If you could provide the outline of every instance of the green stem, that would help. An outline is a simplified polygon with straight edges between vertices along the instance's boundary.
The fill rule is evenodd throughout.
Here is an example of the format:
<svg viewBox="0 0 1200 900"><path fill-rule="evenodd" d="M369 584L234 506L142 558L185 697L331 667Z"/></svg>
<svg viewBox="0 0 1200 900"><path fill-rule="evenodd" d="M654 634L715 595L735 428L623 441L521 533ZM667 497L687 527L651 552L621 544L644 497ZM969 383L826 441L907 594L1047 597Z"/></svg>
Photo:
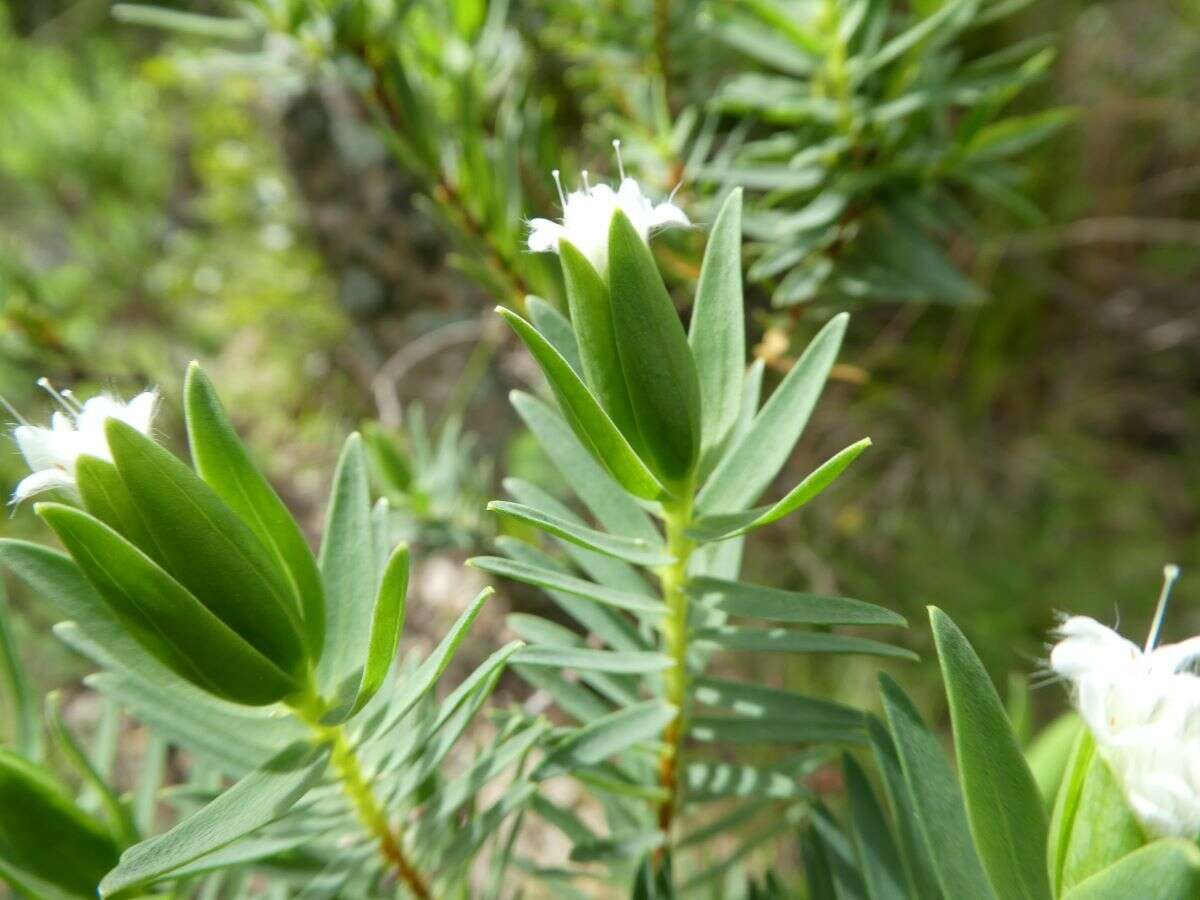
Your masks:
<svg viewBox="0 0 1200 900"><path fill-rule="evenodd" d="M689 641L689 605L686 590L688 564L695 545L686 533L692 522L693 493L690 487L682 493L683 499L663 506L668 552L675 561L659 570L662 597L668 609L662 624L664 648L674 665L664 674L666 700L677 708L678 714L665 730L659 764L659 784L667 794L658 807L658 825L665 834L669 834L678 802L679 762L683 738L686 733L686 709L689 692L689 674L687 664Z"/></svg>
<svg viewBox="0 0 1200 900"><path fill-rule="evenodd" d="M392 830L382 805L377 798L363 769L344 725L328 726L320 722L325 707L313 692L293 706L293 710L312 730L317 741L329 745L331 753L330 762L345 794L365 830L377 843L381 854L400 882L419 900L427 900L431 895L425 879L413 866L404 852L402 835Z"/></svg>

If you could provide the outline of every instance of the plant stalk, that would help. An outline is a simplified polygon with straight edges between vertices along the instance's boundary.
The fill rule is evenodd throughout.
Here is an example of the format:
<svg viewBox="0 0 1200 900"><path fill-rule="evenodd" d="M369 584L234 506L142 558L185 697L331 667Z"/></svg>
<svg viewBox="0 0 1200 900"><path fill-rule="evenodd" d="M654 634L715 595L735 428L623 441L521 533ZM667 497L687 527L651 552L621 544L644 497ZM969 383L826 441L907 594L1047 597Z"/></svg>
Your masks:
<svg viewBox="0 0 1200 900"><path fill-rule="evenodd" d="M686 732L686 707L689 694L689 675L687 661L689 642L689 605L686 590L688 564L695 544L685 533L692 523L693 492L689 487L682 499L664 507L667 549L674 561L659 571L662 596L667 609L662 626L665 651L674 664L664 673L666 700L677 708L677 715L665 729L662 742L664 746L659 759L659 783L666 793L658 808L658 826L665 834L669 834L678 801L679 761L683 739Z"/></svg>
<svg viewBox="0 0 1200 900"><path fill-rule="evenodd" d="M377 843L380 852L400 882L419 900L429 900L431 893L425 880L404 853L401 834L393 832L384 809L376 797L359 761L344 725L323 725L320 720L324 712L324 705L311 687L306 695L291 706L296 715L312 728L318 742L330 745L331 754L330 761L345 794L363 827Z"/></svg>

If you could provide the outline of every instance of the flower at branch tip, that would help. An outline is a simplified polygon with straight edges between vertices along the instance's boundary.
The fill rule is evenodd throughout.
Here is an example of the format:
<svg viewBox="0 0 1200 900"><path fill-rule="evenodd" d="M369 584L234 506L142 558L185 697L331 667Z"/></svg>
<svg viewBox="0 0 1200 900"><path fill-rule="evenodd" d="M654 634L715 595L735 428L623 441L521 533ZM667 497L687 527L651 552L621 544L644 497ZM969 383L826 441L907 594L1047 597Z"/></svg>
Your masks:
<svg viewBox="0 0 1200 900"><path fill-rule="evenodd" d="M620 153L620 141L614 141L621 179L616 190L604 183L590 185L587 170L582 172L583 188L564 195L558 169L552 172L563 210L562 223L543 218L530 220L529 250L533 252L558 252L560 240L565 239L582 252L603 276L607 271L609 226L617 209L624 212L642 239L647 241L653 232L670 227L687 227L691 224L686 214L671 199L655 204L643 192L637 181L625 175Z"/></svg>
<svg viewBox="0 0 1200 900"><path fill-rule="evenodd" d="M148 435L158 394L153 390L142 392L127 403L106 395L98 395L81 404L69 390L56 391L44 377L38 383L51 394L61 407L52 414L49 427L34 426L23 421L13 432L13 436L32 473L19 483L12 497L12 503L19 503L38 493L58 488L71 490L75 485L75 468L79 456L87 455L111 462L112 458L105 433L105 423L110 419L118 419Z"/></svg>
<svg viewBox="0 0 1200 900"><path fill-rule="evenodd" d="M1075 704L1094 738L1099 752L1123 787L1129 806L1148 832L1157 837L1200 838L1200 678L1193 670L1200 657L1200 635L1175 644L1156 646L1171 587L1178 576L1178 567L1166 566L1163 589L1149 639L1142 649L1092 618L1080 616L1065 618L1055 633L1059 639L1051 651L1050 669L1070 683Z"/></svg>

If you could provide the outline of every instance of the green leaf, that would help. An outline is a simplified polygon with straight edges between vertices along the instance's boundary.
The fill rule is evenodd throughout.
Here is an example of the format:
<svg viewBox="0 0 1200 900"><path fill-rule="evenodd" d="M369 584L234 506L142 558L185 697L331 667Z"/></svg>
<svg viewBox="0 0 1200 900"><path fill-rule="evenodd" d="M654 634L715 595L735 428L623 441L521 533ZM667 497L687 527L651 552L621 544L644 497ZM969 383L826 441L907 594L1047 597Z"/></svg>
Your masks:
<svg viewBox="0 0 1200 900"><path fill-rule="evenodd" d="M742 188L732 191L721 206L711 232L701 268L688 336L698 374L702 415L702 454L721 445L737 418L742 397L743 377L746 366L745 317L742 292L741 231Z"/></svg>
<svg viewBox="0 0 1200 900"><path fill-rule="evenodd" d="M600 717L580 728L551 750L530 776L535 782L570 773L578 768L597 764L639 743L657 738L665 727L677 716L675 706L656 700L651 700Z"/></svg>
<svg viewBox="0 0 1200 900"><path fill-rule="evenodd" d="M1147 839L1142 827L1127 804L1124 789L1100 754L1096 751L1090 755L1062 863L1060 890L1067 893L1074 887L1145 844Z"/></svg>
<svg viewBox="0 0 1200 900"><path fill-rule="evenodd" d="M1064 895L1064 900L1152 900L1178 900L1200 896L1200 850L1194 842L1177 839L1167 839L1151 843L1127 855L1118 862L1089 878Z"/></svg>
<svg viewBox="0 0 1200 900"><path fill-rule="evenodd" d="M184 386L184 403L190 449L195 467L201 477L250 527L273 556L277 565L286 574L303 620L309 655L315 662L323 650L324 599L320 573L314 556L297 522L274 490L254 464L236 432L210 381L194 361L188 368Z"/></svg>
<svg viewBox="0 0 1200 900"><path fill-rule="evenodd" d="M650 643L640 634L632 621L619 610L606 606L602 606L580 597L560 591L547 589L545 594L564 611L583 626L586 632L594 634L608 646L617 650L650 650ZM560 561L521 541L502 536L496 540L497 548L515 561L569 575L571 570ZM639 589L639 595L645 592Z"/></svg>
<svg viewBox="0 0 1200 900"><path fill-rule="evenodd" d="M697 497L697 509L701 514L728 513L744 509L757 498L775 477L792 452L820 395L841 343L849 317L844 313L836 316L822 328L755 417L749 428L730 448L718 464Z"/></svg>
<svg viewBox="0 0 1200 900"><path fill-rule="evenodd" d="M779 520L808 503L835 481L841 474L872 442L868 437L846 448L824 463L776 503L737 513L708 515L701 518L688 530L688 535L694 539L703 542L723 540L741 535Z"/></svg>
<svg viewBox="0 0 1200 900"><path fill-rule="evenodd" d="M96 769L71 734L61 716L58 692L51 692L46 699L46 720L49 733L59 751L83 782L98 798L108 820L110 831L115 842L120 846L127 846L137 842L138 835L129 810Z"/></svg>
<svg viewBox="0 0 1200 900"><path fill-rule="evenodd" d="M115 530L158 562L162 563L162 555L116 468L112 463L97 458L84 455L77 460L75 474L76 482L84 507L89 513Z"/></svg>
<svg viewBox="0 0 1200 900"><path fill-rule="evenodd" d="M527 296L526 307L533 325L550 343L577 373L584 375L584 370L577 339L570 320L548 302L536 296Z"/></svg>
<svg viewBox="0 0 1200 900"><path fill-rule="evenodd" d="M891 39L870 57L859 62L855 67L856 80L860 81L894 61L923 42L940 29L947 26L954 27L956 18L960 16L964 10L972 8L966 0L951 0L931 14Z"/></svg>
<svg viewBox="0 0 1200 900"><path fill-rule="evenodd" d="M797 716L777 720L697 714L689 718L689 738L702 743L770 744L793 744L817 742L862 743L863 733L830 722L818 714L809 719Z"/></svg>
<svg viewBox="0 0 1200 900"><path fill-rule="evenodd" d="M538 645L528 646L517 652L513 659L514 664L522 664L526 666L544 666L559 669L573 669L583 671L594 671L621 674L641 674L663 671L672 667L674 663L670 657L663 654L650 652L616 652L584 648Z"/></svg>
<svg viewBox="0 0 1200 900"><path fill-rule="evenodd" d="M94 897L99 880L116 863L118 849L100 825L84 814L46 770L0 747L0 875L13 874L18 879L28 879L28 889L44 886L63 897Z"/></svg>
<svg viewBox="0 0 1200 900"><path fill-rule="evenodd" d="M729 710L743 717L759 719L768 724L794 723L797 728L836 736L836 740L860 742L865 739L865 717L861 711L839 703L762 685L732 681L702 675L693 681L693 697L696 703Z"/></svg>
<svg viewBox="0 0 1200 900"><path fill-rule="evenodd" d="M220 849L282 816L320 780L327 768L328 748L299 742L286 748L261 768L243 778L198 812L185 819L166 833L143 842L122 853L119 865L100 882L100 896L108 897L146 887L206 854Z"/></svg>
<svg viewBox="0 0 1200 900"><path fill-rule="evenodd" d="M376 597L365 662L357 692L343 714L325 718L327 722L347 721L364 708L382 686L395 658L405 618L406 598L409 576L409 553L407 545L402 544L395 549L389 560Z"/></svg>
<svg viewBox="0 0 1200 900"><path fill-rule="evenodd" d="M573 330L576 335L584 379L616 426L639 453L643 450L624 373L622 369L614 330L613 315L608 287L585 256L568 241L562 240L558 246Z"/></svg>
<svg viewBox="0 0 1200 900"><path fill-rule="evenodd" d="M686 802L697 802L734 797L753 797L768 800L786 800L811 797L811 791L806 787L800 774L791 767L766 767L720 762L691 762L684 767L683 778Z"/></svg>
<svg viewBox="0 0 1200 900"><path fill-rule="evenodd" d="M566 518L520 504L503 501L491 501L486 508L508 518L531 525L553 535L599 553L639 565L652 567L666 565L672 561L661 541L649 542L641 539L616 536L577 524Z"/></svg>
<svg viewBox="0 0 1200 900"><path fill-rule="evenodd" d="M340 696L348 695L367 655L377 582L368 473L361 437L353 433L345 442L335 471L319 559L326 606L324 648L317 671L320 685Z"/></svg>
<svg viewBox="0 0 1200 900"><path fill-rule="evenodd" d="M906 649L864 638L819 632L809 632L780 628L766 630L734 626L699 629L695 633L695 640L712 643L724 649L757 652L866 654L917 660L917 655Z"/></svg>
<svg viewBox="0 0 1200 900"><path fill-rule="evenodd" d="M513 407L554 465L586 507L608 532L649 541L660 539L659 531L634 497L629 496L583 445L563 420L551 407L529 394L515 391L509 394Z"/></svg>
<svg viewBox="0 0 1200 900"><path fill-rule="evenodd" d="M937 739L927 728L912 703L895 681L886 675L880 675L881 696L886 717L919 830L943 893L948 898L977 898L985 900L994 896L972 841L961 792Z"/></svg>
<svg viewBox="0 0 1200 900"><path fill-rule="evenodd" d="M591 392L562 356L525 320L510 310L497 308L498 312L520 337L543 371L571 428L587 448L631 494L649 500L655 500L665 492L662 485L638 455Z"/></svg>
<svg viewBox="0 0 1200 900"><path fill-rule="evenodd" d="M238 702L256 705L270 704L299 689L300 684L232 630L148 557L105 524L81 511L61 504L39 504L37 510L62 541L101 599L138 643L176 673L204 689Z"/></svg>
<svg viewBox="0 0 1200 900"><path fill-rule="evenodd" d="M877 768L891 808L899 839L899 845L910 895L914 898L937 900L941 896L929 851L926 844L913 798L908 789L900 762L890 735L881 721L873 716L867 716L867 730Z"/></svg>
<svg viewBox="0 0 1200 900"><path fill-rule="evenodd" d="M544 692L550 696L560 710L581 723L589 722L608 713L612 707L591 689L577 681L569 681L558 672L548 668L530 667L514 664L514 671L524 680L536 689Z"/></svg>
<svg viewBox="0 0 1200 900"><path fill-rule="evenodd" d="M11 626L11 614L4 582L0 578L0 697L7 712L11 738L21 755L34 761L41 757L41 729L35 702L30 694L29 681L19 655Z"/></svg>
<svg viewBox="0 0 1200 900"><path fill-rule="evenodd" d="M638 613L661 616L666 606L655 597L606 588L589 581L544 568L498 557L475 557L466 562L470 566L486 572L547 589L555 590L610 606Z"/></svg>
<svg viewBox="0 0 1200 900"><path fill-rule="evenodd" d="M965 150L965 154L972 164L997 160L1023 153L1045 140L1062 129L1075 118L1074 110L1052 109L1029 115L1008 117L984 126L972 138Z"/></svg>
<svg viewBox="0 0 1200 900"><path fill-rule="evenodd" d="M906 620L898 614L879 606L852 599L795 592L704 576L689 579L687 590L689 595L704 602L707 606L728 614L791 623L822 625L906 625Z"/></svg>
<svg viewBox="0 0 1200 900"><path fill-rule="evenodd" d="M1048 810L1052 808L1056 796L1065 776L1072 751L1083 724L1077 714L1070 712L1062 715L1043 729L1035 738L1026 752L1026 759L1042 797L1044 805Z"/></svg>
<svg viewBox="0 0 1200 900"><path fill-rule="evenodd" d="M164 569L227 626L284 671L297 677L306 670L307 659L299 613L287 578L254 532L201 478L168 451L121 420L109 419L105 425L108 442L118 472L154 539L154 549L162 554Z"/></svg>
<svg viewBox="0 0 1200 900"><path fill-rule="evenodd" d="M611 863L622 862L639 857L662 846L665 842L665 835L658 828L641 831L624 832L582 843L575 844L572 848L569 857L571 861L581 863L601 861Z"/></svg>
<svg viewBox="0 0 1200 900"><path fill-rule="evenodd" d="M1086 778L1095 753L1095 744L1090 732L1082 727L1077 733L1053 807L1048 834L1048 871L1055 896L1061 896L1063 892L1063 872Z"/></svg>
<svg viewBox="0 0 1200 900"><path fill-rule="evenodd" d="M848 754L843 754L843 766L853 828L852 833L866 892L866 900L906 900L908 894L904 884L904 873L899 854L886 821L883 810L859 764Z"/></svg>
<svg viewBox="0 0 1200 900"><path fill-rule="evenodd" d="M609 280L612 312L617 345L635 419L648 457L661 481L674 488L689 482L698 460L701 440L700 386L696 366L681 321L647 245L621 210L614 213L609 230Z"/></svg>
<svg viewBox="0 0 1200 900"><path fill-rule="evenodd" d="M423 698L434 685L449 664L483 606L494 591L490 588L485 588L476 597L421 665L407 678L390 702L384 722L376 731L377 738L385 734L398 724L417 702Z"/></svg>
<svg viewBox="0 0 1200 900"><path fill-rule="evenodd" d="M1047 877L1047 817L1036 786L996 690L969 642L949 617L934 606L929 613L950 709L960 781L975 846L997 896L1049 900L1053 897Z"/></svg>

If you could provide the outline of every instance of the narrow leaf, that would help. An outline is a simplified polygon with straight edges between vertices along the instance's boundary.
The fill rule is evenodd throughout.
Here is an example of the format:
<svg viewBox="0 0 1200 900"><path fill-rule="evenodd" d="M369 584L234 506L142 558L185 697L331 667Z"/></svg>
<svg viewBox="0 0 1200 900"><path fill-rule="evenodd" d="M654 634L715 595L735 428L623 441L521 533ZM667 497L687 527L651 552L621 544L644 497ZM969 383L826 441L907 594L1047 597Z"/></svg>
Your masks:
<svg viewBox="0 0 1200 900"><path fill-rule="evenodd" d="M852 833L866 892L866 900L907 900L908 895L904 883L904 873L898 852L880 805L861 767L848 753L843 758L843 768L853 827Z"/></svg>
<svg viewBox="0 0 1200 900"><path fill-rule="evenodd" d="M708 515L701 518L688 530L689 537L704 542L723 540L740 535L772 523L781 519L808 503L835 481L841 474L872 442L868 437L846 448L824 463L776 503L737 513Z"/></svg>
<svg viewBox="0 0 1200 900"><path fill-rule="evenodd" d="M352 434L345 443L335 471L319 559L326 606L324 648L317 671L321 687L340 695L347 692L347 681L356 681L368 648L376 587L376 569L367 465L360 435Z"/></svg>
<svg viewBox="0 0 1200 900"><path fill-rule="evenodd" d="M567 240L559 243L559 253L573 329L576 336L584 379L614 423L635 449L641 450L641 440L635 420L628 387L619 356L608 287L587 258Z"/></svg>
<svg viewBox="0 0 1200 900"><path fill-rule="evenodd" d="M880 675L880 684L884 710L918 826L944 895L948 898L977 898L985 900L994 896L973 844L961 793L949 764L935 736L928 730L912 703L895 681L886 675Z"/></svg>
<svg viewBox="0 0 1200 900"><path fill-rule="evenodd" d="M597 764L636 744L656 738L678 713L675 707L657 700L651 700L601 717L579 729L548 753L531 775L532 781L541 781L571 772L577 768Z"/></svg>
<svg viewBox="0 0 1200 900"><path fill-rule="evenodd" d="M486 508L508 518L531 525L558 537L599 553L639 565L652 567L666 565L672 561L660 540L652 543L641 539L620 537L579 525L565 518L520 504L504 501L491 501Z"/></svg>
<svg viewBox="0 0 1200 900"><path fill-rule="evenodd" d="M969 642L948 616L931 606L930 617L949 703L960 779L974 842L994 890L998 896L1047 900L1052 896L1047 874L1046 848L1048 821L1037 788L1006 715L1001 700Z"/></svg>
<svg viewBox="0 0 1200 900"><path fill-rule="evenodd" d="M742 188L732 191L721 206L712 229L702 264L689 331L689 341L695 360L699 381L702 415L702 453L721 445L737 418L742 397L742 384L746 358L745 335L745 313L742 294L741 231Z"/></svg>
<svg viewBox="0 0 1200 900"><path fill-rule="evenodd" d="M616 652L586 648L563 647L535 645L526 647L514 655L513 663L528 666L543 666L558 669L570 669L621 674L642 674L664 671L674 665L673 660L664 654L648 652Z"/></svg>
<svg viewBox="0 0 1200 900"><path fill-rule="evenodd" d="M755 417L749 428L722 458L698 495L697 508L701 514L726 513L743 510L757 499L778 473L794 448L821 393L838 352L849 318L844 313L836 316L822 328Z"/></svg>
<svg viewBox="0 0 1200 900"><path fill-rule="evenodd" d="M852 599L794 592L703 576L690 579L687 589L691 596L699 599L712 608L728 614L783 622L820 625L905 625L906 621L902 616L882 607Z"/></svg>
<svg viewBox="0 0 1200 900"><path fill-rule="evenodd" d="M539 567L498 557L476 557L468 561L468 565L486 572L543 588L556 590L606 605L634 612L660 616L665 609L664 603L653 597L606 588L589 581Z"/></svg>
<svg viewBox="0 0 1200 900"><path fill-rule="evenodd" d="M258 770L243 778L200 811L182 821L166 833L143 842L123 853L119 865L100 883L100 894L104 897L150 885L205 854L217 850L281 817L320 780L327 766L328 749L301 742L288 747Z"/></svg>
<svg viewBox="0 0 1200 900"><path fill-rule="evenodd" d="M533 325L563 357L574 370L582 376L584 371L577 339L570 320L548 302L536 296L528 296L525 302Z"/></svg>
<svg viewBox="0 0 1200 900"><path fill-rule="evenodd" d="M525 320L510 310L498 308L498 312L520 337L543 371L572 429L589 450L629 492L644 499L653 500L664 494L664 489L580 378L561 355Z"/></svg>
<svg viewBox="0 0 1200 900"><path fill-rule="evenodd" d="M917 655L909 650L869 639L821 632L809 632L780 628L766 630L733 626L716 627L696 631L695 639L715 644L723 649L759 652L865 654L917 660Z"/></svg>

